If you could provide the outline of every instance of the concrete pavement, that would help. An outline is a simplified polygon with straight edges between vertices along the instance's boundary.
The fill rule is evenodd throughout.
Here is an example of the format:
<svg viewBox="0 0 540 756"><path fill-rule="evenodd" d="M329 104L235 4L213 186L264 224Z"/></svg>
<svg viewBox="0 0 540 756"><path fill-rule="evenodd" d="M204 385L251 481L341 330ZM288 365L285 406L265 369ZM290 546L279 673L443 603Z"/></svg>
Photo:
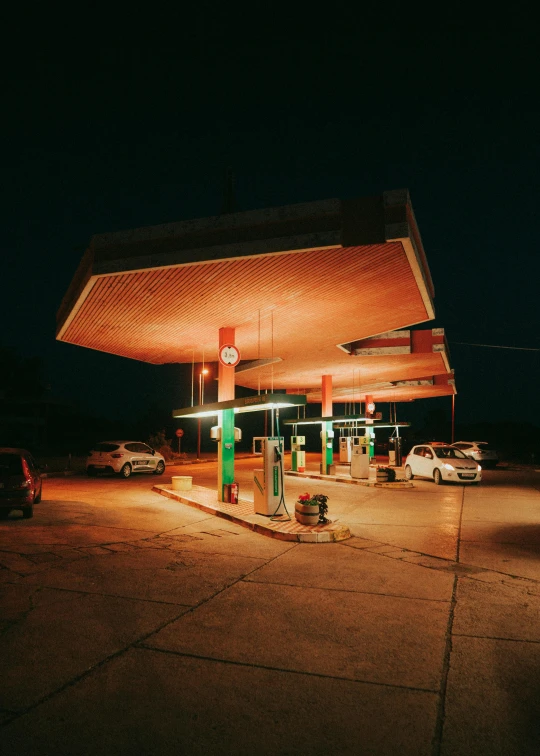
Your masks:
<svg viewBox="0 0 540 756"><path fill-rule="evenodd" d="M1 753L18 754L432 754L455 755L540 753L540 473L525 469L487 471L480 487L442 486L415 479L413 489L395 491L328 482L287 480L288 504L304 489L329 493L330 516L348 523L353 537L340 543L304 544L271 539L151 492L155 477L48 479L32 520L21 520L16 512L0 525L0 689ZM237 466L242 493L247 496L255 460L244 460ZM216 474L210 464L193 471L198 485L210 485Z"/></svg>

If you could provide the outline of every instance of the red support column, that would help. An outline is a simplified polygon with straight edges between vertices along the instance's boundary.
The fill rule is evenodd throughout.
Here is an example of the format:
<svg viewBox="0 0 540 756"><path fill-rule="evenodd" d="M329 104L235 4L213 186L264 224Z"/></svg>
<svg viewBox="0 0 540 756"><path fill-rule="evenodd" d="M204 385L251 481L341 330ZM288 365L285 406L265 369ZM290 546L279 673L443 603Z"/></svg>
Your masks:
<svg viewBox="0 0 540 756"><path fill-rule="evenodd" d="M372 403L373 405L373 397L370 395L365 395L365 417L368 418L372 418L373 416L373 411L369 410L368 408Z"/></svg>
<svg viewBox="0 0 540 756"><path fill-rule="evenodd" d="M332 391L332 375L322 375L322 417L331 417L333 414Z"/></svg>
<svg viewBox="0 0 540 756"><path fill-rule="evenodd" d="M224 365L219 361L218 368L218 401L225 401L235 399L235 367ZM235 345L235 329L228 327L219 328L219 348L228 344Z"/></svg>

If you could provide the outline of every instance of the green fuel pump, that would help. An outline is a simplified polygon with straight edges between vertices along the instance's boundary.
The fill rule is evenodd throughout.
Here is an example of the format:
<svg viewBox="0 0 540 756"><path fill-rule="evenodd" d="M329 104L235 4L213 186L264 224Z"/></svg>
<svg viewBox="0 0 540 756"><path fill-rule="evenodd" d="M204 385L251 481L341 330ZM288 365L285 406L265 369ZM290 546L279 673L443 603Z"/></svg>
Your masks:
<svg viewBox="0 0 540 756"><path fill-rule="evenodd" d="M284 514L285 510L281 506L284 501L283 496L283 479L281 474L283 451L283 438L276 437L261 438L261 446L263 467L254 470L254 509L255 513L266 515Z"/></svg>
<svg viewBox="0 0 540 756"><path fill-rule="evenodd" d="M303 472L305 471L305 436L291 436L291 467L292 471Z"/></svg>

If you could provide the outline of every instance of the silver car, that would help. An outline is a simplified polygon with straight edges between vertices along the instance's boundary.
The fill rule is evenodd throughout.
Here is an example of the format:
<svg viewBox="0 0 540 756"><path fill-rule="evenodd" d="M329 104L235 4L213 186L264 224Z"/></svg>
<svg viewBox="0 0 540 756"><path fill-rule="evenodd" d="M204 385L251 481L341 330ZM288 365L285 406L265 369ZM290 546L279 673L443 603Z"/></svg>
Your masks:
<svg viewBox="0 0 540 756"><path fill-rule="evenodd" d="M165 467L165 458L145 443L137 441L105 441L95 445L86 460L86 471L89 476L95 476L99 472L106 472L119 474L124 478L129 478L133 472L151 472L157 475L163 474Z"/></svg>
<svg viewBox="0 0 540 756"><path fill-rule="evenodd" d="M498 455L496 451L489 446L488 442L480 441L459 441L452 444L453 447L461 450L465 455L478 462L485 468L491 467L495 468L498 463Z"/></svg>

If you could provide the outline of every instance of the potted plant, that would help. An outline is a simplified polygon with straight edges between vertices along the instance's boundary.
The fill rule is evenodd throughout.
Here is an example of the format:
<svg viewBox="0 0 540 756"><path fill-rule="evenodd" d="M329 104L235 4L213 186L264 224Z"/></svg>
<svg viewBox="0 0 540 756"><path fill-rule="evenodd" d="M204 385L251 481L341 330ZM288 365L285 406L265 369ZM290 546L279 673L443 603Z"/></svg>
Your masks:
<svg viewBox="0 0 540 756"><path fill-rule="evenodd" d="M321 494L310 495L308 492L300 495L295 506L295 516L298 522L305 525L316 525L329 523L326 517L328 510L327 500L328 496Z"/></svg>
<svg viewBox="0 0 540 756"><path fill-rule="evenodd" d="M382 482L393 482L396 480L396 476L395 469L388 467L382 466L376 467L375 477L377 481Z"/></svg>

